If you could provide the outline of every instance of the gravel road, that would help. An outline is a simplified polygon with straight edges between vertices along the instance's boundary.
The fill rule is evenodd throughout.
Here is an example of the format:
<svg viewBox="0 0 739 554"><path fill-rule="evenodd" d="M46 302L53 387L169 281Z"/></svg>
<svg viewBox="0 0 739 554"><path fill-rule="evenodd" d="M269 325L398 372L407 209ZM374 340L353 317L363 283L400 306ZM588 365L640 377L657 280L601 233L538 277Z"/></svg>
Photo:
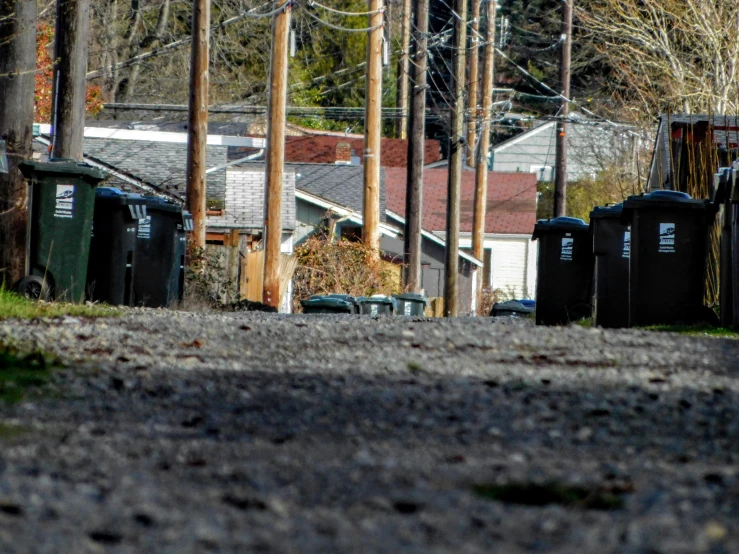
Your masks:
<svg viewBox="0 0 739 554"><path fill-rule="evenodd" d="M739 341L639 331L532 327L529 322L478 318L453 320L253 314L201 314L136 309L121 318L92 320L75 318L0 323L0 342L51 353L64 363L45 394L4 408L0 449L0 553L14 553L367 552L406 553L737 553L739 542Z"/></svg>

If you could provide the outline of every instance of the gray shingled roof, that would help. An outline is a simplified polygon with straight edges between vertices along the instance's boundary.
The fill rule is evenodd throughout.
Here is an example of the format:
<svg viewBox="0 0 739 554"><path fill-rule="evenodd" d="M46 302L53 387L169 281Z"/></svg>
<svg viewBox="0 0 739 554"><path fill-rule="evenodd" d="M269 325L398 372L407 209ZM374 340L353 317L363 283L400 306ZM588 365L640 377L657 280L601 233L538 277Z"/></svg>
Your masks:
<svg viewBox="0 0 739 554"><path fill-rule="evenodd" d="M187 144L131 140L90 138L84 138L84 155L116 169L162 190L184 199L186 187ZM226 170L222 169L207 175L207 198L223 200L225 196L226 178ZM208 145L207 150L207 167L215 167L226 163L228 147ZM123 182L114 177L107 182L112 186L125 186Z"/></svg>
<svg viewBox="0 0 739 554"><path fill-rule="evenodd" d="M285 167L296 172L296 189L318 196L326 200L361 213L363 209L363 166L322 164L285 163ZM385 169L381 167L380 180L380 207L381 221L385 221L386 202L385 197Z"/></svg>

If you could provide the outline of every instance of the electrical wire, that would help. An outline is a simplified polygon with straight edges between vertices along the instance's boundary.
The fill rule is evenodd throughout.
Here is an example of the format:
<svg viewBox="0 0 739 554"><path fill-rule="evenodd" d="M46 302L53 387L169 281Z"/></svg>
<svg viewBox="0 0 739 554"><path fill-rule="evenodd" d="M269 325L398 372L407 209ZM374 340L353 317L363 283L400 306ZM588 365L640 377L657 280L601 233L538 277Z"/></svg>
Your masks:
<svg viewBox="0 0 739 554"><path fill-rule="evenodd" d="M314 0L308 0L308 6L310 7L317 6L325 10L338 14L348 16L363 16L374 15L380 13L385 13L385 8L384 6L376 10L364 12L347 12L339 10L323 5L319 3Z"/></svg>
<svg viewBox="0 0 739 554"><path fill-rule="evenodd" d="M372 27L364 28L359 28L357 29L344 27L330 23L311 13L310 11L306 10L306 14L313 19L323 25L332 29L344 32L351 32L358 33L371 32L384 27L385 25L384 21L381 23Z"/></svg>

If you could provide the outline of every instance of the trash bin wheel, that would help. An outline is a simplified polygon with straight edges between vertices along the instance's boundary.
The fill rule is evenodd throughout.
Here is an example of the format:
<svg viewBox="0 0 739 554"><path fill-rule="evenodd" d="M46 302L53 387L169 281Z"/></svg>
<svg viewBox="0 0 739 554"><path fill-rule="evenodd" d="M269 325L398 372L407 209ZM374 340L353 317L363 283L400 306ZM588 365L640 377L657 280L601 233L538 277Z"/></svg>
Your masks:
<svg viewBox="0 0 739 554"><path fill-rule="evenodd" d="M15 285L14 290L21 295L32 300L43 300L47 301L52 299L51 290L48 283L44 278L34 275L29 275L24 277Z"/></svg>

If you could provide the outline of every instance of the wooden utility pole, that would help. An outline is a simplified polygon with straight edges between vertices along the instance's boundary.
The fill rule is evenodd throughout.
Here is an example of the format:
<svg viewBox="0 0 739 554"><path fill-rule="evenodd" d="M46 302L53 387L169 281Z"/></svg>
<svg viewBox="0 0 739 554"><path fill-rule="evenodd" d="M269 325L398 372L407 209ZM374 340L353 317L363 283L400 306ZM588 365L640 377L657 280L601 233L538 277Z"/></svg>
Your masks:
<svg viewBox="0 0 739 554"><path fill-rule="evenodd" d="M479 30L480 8L481 0L472 0L471 9L471 15L472 19L471 23L470 40L471 45L469 61L468 84L468 98L469 114L467 128L466 150L467 154L466 165L471 167L475 166L476 125L479 114L478 87L479 35Z"/></svg>
<svg viewBox="0 0 739 554"><path fill-rule="evenodd" d="M363 236L364 243L372 249L379 256L380 185L381 141L382 68L383 0L368 0L370 14L369 21L367 67L366 93L364 171Z"/></svg>
<svg viewBox="0 0 739 554"><path fill-rule="evenodd" d="M480 139L476 166L472 242L473 255L480 260L484 260L484 245L488 179L488 152L490 145L490 133L492 114L492 103L494 79L495 25L496 15L496 0L487 0L486 13L485 54L483 72L482 97L482 119L480 127ZM476 292L478 312L481 315L488 315L479 312L482 302L483 276L477 280L477 288Z"/></svg>
<svg viewBox="0 0 739 554"><path fill-rule="evenodd" d="M282 192L284 169L284 160L289 44L289 34L291 10L291 0L275 0L275 8L282 2L283 9L274 16L273 27L269 89L269 105L268 118L265 211L265 229L264 233L265 255L263 290L263 303L275 307L280 307L280 256L282 240Z"/></svg>
<svg viewBox="0 0 739 554"><path fill-rule="evenodd" d="M55 60L52 99L52 125L53 131L51 156L55 158L66 158L81 161L83 156L83 147L86 93L86 79L85 75L88 53L89 15L89 0L57 0L57 14L55 36Z"/></svg>
<svg viewBox="0 0 739 554"><path fill-rule="evenodd" d="M401 31L401 47L402 51L398 64L397 87L397 95L396 106L403 112L397 121L397 127L396 132L398 138L403 139L407 138L409 116L408 115L409 78L410 68L411 16L411 0L403 0L403 13Z"/></svg>
<svg viewBox="0 0 739 554"><path fill-rule="evenodd" d="M459 292L458 288L460 209L462 169L464 158L464 108L466 25L467 0L454 0L454 37L453 44L454 54L452 79L454 95L451 113L447 207L445 277L444 296L444 317L456 317L458 313Z"/></svg>
<svg viewBox="0 0 739 554"><path fill-rule="evenodd" d="M188 112L188 142L186 184L186 202L193 219L193 231L191 237L191 247L198 249L205 249L206 233L205 219L206 213L207 130L208 114L209 71L210 0L193 0L192 34L189 105Z"/></svg>
<svg viewBox="0 0 739 554"><path fill-rule="evenodd" d="M0 100L0 139L5 140L8 165L8 173L0 173L0 271L0 282L8 288L25 274L28 185L18 169L19 162L32 156L32 135L36 55L36 30L37 0L0 1Z"/></svg>
<svg viewBox="0 0 739 554"><path fill-rule="evenodd" d="M566 215L567 162L567 119L569 114L571 46L572 24L572 10L574 0L562 0L562 45L560 71L561 93L562 97L556 129L556 148L554 204L554 217Z"/></svg>
<svg viewBox="0 0 739 554"><path fill-rule="evenodd" d="M413 86L411 91L410 124L410 131L408 143L408 159L407 174L404 248L406 265L406 290L410 292L420 292L422 287L421 258L421 241L424 155L425 145L425 123L427 67L427 54L429 11L429 0L414 0L413 63L411 69Z"/></svg>

